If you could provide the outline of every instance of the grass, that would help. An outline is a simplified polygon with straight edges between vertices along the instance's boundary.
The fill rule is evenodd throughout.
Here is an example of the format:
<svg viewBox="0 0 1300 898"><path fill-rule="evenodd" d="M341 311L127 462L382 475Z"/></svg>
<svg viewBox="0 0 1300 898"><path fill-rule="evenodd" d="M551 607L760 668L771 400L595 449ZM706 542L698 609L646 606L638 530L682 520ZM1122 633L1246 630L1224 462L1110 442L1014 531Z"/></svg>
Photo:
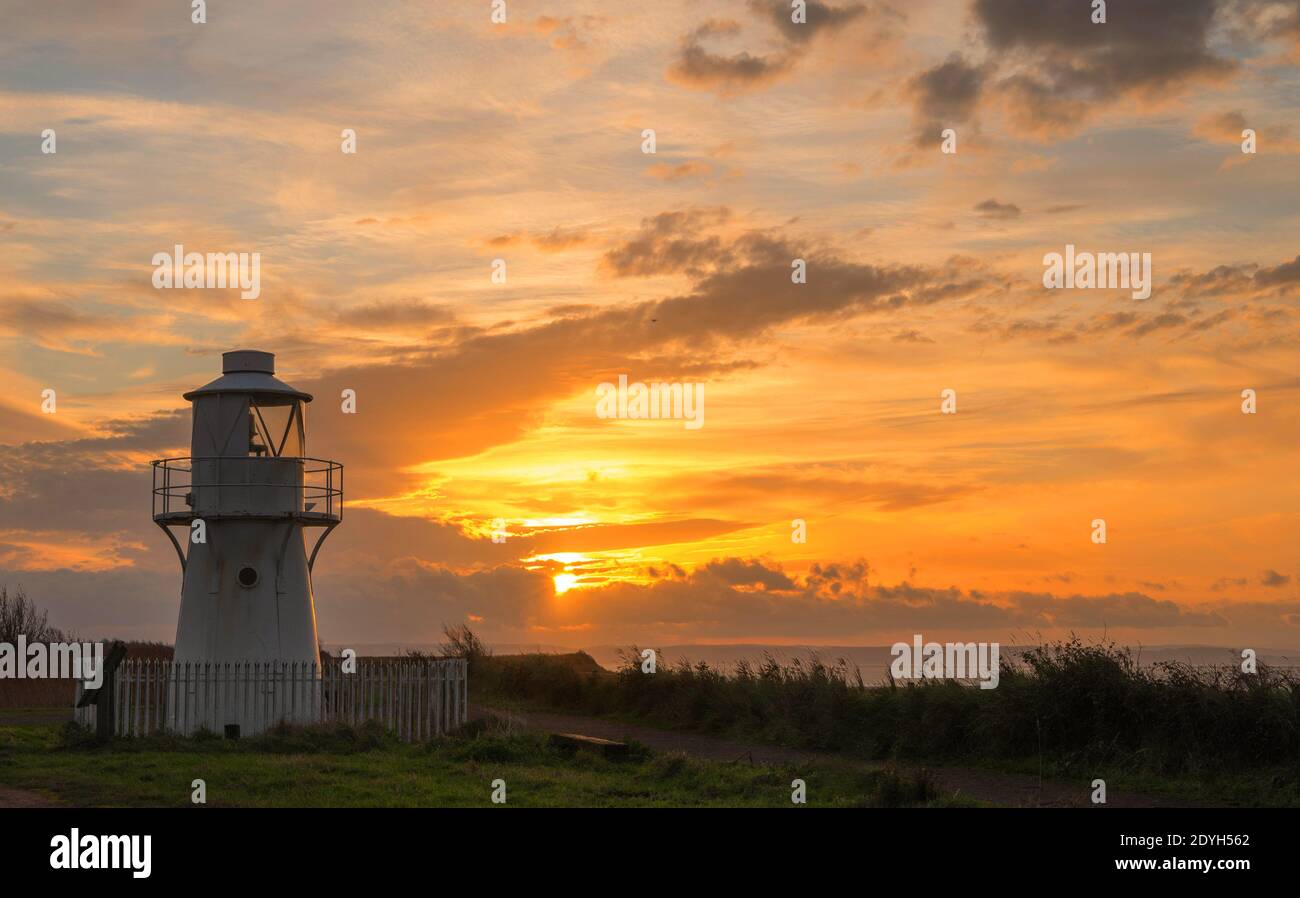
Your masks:
<svg viewBox="0 0 1300 898"><path fill-rule="evenodd" d="M1012 663L1004 655L999 686L987 691L947 680L869 687L847 663L799 660L783 665L770 658L726 673L704 664L683 664L648 675L640 671L640 653L632 649L622 670L604 672L587 655L472 657L470 681L474 700L575 712L837 753L856 758L992 767L1066 779L1104 777L1112 784L1199 800L1300 805L1300 683L1291 674L1262 667L1252 675L1233 669L1200 670L1177 664L1141 668L1128 650L1112 645L1085 645L1073 640L1037 648Z"/></svg>
<svg viewBox="0 0 1300 898"><path fill-rule="evenodd" d="M925 774L847 765L769 766L699 761L674 754L657 754L634 744L627 759L610 760L589 751L567 752L551 747L542 735L471 726L455 737L419 746L399 742L375 726L284 728L259 738L230 741L210 734L187 738L167 736L117 740L105 746L95 745L88 732L69 724L64 727L13 725L0 728L0 784L34 791L75 806L190 806L192 780L205 780L208 806L277 807L491 807L492 780L505 779L509 807L791 807L791 781L797 777L806 781L809 806L868 807L941 806L959 802L940 796Z"/></svg>

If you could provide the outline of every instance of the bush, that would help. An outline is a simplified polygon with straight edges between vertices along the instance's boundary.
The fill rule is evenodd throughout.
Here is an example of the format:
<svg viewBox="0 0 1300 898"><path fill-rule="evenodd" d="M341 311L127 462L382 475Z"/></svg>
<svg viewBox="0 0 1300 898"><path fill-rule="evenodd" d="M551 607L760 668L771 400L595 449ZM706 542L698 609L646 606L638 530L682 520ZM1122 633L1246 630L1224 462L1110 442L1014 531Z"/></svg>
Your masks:
<svg viewBox="0 0 1300 898"><path fill-rule="evenodd" d="M471 683L476 692L571 711L641 719L657 725L747 737L803 748L837 751L874 759L927 759L958 762L1049 759L1059 767L1092 770L1107 764L1164 776L1203 776L1273 767L1292 779L1300 777L1300 683L1293 674L1262 667L1253 675L1234 668L1200 669L1178 664L1139 667L1129 650L1112 644L1086 645L1074 638L1030 650L1014 661L1003 655L999 686L989 691L956 681L926 680L879 687L865 687L860 672L842 660L830 664L817 657L782 664L769 656L757 664L741 663L729 674L704 664L681 663L648 677L640 672L640 652L630 649L618 671L593 670L574 656L537 655L491 658Z"/></svg>

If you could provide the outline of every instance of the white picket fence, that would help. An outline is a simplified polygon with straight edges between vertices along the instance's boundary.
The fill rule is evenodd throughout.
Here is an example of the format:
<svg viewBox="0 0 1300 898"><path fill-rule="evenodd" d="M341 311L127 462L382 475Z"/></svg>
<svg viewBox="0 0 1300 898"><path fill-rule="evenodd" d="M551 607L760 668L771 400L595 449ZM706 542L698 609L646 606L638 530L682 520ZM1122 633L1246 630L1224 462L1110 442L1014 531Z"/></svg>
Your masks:
<svg viewBox="0 0 1300 898"><path fill-rule="evenodd" d="M241 736L256 735L281 723L304 724L340 722L354 725L374 720L406 741L419 741L443 735L468 720L467 663L464 659L413 659L396 661L357 661L355 673L345 673L340 662L328 662L318 671L315 664L283 662L181 663L153 660L125 660L116 671L112 694L115 736L135 736L167 731L187 736L204 729L223 735L227 726L237 725ZM75 708L75 719L84 726L95 727L97 707ZM83 693L80 683L77 689L77 702Z"/></svg>

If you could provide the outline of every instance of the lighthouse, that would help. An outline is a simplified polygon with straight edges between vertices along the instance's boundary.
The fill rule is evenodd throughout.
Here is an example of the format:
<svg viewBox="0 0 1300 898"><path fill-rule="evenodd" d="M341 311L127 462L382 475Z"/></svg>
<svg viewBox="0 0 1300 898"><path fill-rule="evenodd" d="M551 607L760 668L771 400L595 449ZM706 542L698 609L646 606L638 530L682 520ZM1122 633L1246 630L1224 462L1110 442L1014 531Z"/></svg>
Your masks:
<svg viewBox="0 0 1300 898"><path fill-rule="evenodd" d="M172 541L181 562L182 586L174 658L178 665L188 662L296 662L303 666L320 663L311 573L320 547L342 518L342 465L307 456L305 411L313 397L275 378L273 353L250 350L224 352L222 376L183 395L192 405L191 456L153 461L153 519Z"/></svg>

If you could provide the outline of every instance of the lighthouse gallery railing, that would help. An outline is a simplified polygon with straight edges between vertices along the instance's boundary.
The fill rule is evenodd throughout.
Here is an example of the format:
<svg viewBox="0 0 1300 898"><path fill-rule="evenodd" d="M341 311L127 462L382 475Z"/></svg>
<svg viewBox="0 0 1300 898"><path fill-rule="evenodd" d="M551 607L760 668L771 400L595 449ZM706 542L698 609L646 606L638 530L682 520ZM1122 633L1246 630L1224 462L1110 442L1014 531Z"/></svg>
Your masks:
<svg viewBox="0 0 1300 898"><path fill-rule="evenodd" d="M306 523L335 524L341 520L343 511L343 466L338 462L310 457L272 456L214 456L210 457L177 457L152 461L153 485L152 513L156 522L184 521L204 515L204 506L212 506L219 515L226 506L252 496L248 488L270 491L270 504L245 502L248 507L224 509L243 516L292 516Z"/></svg>
<svg viewBox="0 0 1300 898"><path fill-rule="evenodd" d="M109 699L113 704L114 736L137 736L166 732L188 735L204 730L222 734L226 720L242 720L240 736L256 735L281 723L309 724L334 722L355 725L374 720L408 742L437 737L466 722L468 711L467 660L448 658L390 661L357 661L355 671L346 673L340 661L326 662L319 671L315 664L295 662L175 662L152 660L127 660L118 666ZM75 708L76 722L94 727L97 707ZM78 682L77 699L79 703L83 686Z"/></svg>

